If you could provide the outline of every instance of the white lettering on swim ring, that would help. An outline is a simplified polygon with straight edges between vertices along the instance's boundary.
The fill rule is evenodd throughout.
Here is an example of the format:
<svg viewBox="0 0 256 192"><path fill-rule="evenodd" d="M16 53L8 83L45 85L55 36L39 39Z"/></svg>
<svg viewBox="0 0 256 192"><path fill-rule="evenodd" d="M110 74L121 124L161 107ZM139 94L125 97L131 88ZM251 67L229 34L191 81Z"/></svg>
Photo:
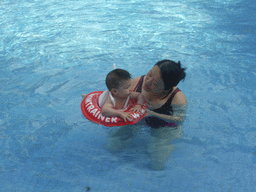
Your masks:
<svg viewBox="0 0 256 192"><path fill-rule="evenodd" d="M92 100L93 95L89 95L85 102L86 103L93 101Z"/></svg>
<svg viewBox="0 0 256 192"><path fill-rule="evenodd" d="M85 101L85 103L88 103L92 101L91 99L87 98Z"/></svg>
<svg viewBox="0 0 256 192"><path fill-rule="evenodd" d="M111 119L111 123L117 123L117 117L112 117Z"/></svg>
<svg viewBox="0 0 256 192"><path fill-rule="evenodd" d="M99 120L100 118L102 122L103 120L104 122L105 116L102 116L101 113L100 113L98 117Z"/></svg>
<svg viewBox="0 0 256 192"><path fill-rule="evenodd" d="M86 106L85 104L86 107L90 105L94 105L93 104L90 100L87 104L86 102Z"/></svg>
<svg viewBox="0 0 256 192"><path fill-rule="evenodd" d="M98 114L100 114L100 111L98 111L94 117L97 118Z"/></svg>
<svg viewBox="0 0 256 192"><path fill-rule="evenodd" d="M99 110L97 109L98 108L94 109L89 113L92 113L95 117L95 113Z"/></svg>
<svg viewBox="0 0 256 192"><path fill-rule="evenodd" d="M109 123L110 122L110 118L108 117L106 117L105 122Z"/></svg>
<svg viewBox="0 0 256 192"><path fill-rule="evenodd" d="M135 119L140 117L140 115L136 113L135 113L131 115L133 116L132 117Z"/></svg>
<svg viewBox="0 0 256 192"><path fill-rule="evenodd" d="M94 109L94 107L95 106L91 105L86 109L90 112L90 110Z"/></svg>

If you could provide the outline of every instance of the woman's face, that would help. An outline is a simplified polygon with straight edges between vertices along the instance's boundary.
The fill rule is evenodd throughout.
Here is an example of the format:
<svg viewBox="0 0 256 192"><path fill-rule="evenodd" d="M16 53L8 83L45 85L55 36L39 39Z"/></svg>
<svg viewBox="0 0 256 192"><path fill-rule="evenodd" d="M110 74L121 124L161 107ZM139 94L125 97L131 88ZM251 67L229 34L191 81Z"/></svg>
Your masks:
<svg viewBox="0 0 256 192"><path fill-rule="evenodd" d="M164 83L161 77L160 70L160 68L156 65L147 73L145 81L143 88L144 90L148 92L159 93L164 91Z"/></svg>

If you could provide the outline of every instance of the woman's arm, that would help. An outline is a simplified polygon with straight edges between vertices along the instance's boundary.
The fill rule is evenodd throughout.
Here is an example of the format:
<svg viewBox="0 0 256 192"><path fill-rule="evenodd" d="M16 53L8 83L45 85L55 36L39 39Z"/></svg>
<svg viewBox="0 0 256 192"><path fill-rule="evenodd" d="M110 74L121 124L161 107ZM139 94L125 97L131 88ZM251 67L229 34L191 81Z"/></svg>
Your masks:
<svg viewBox="0 0 256 192"><path fill-rule="evenodd" d="M178 116L168 115L157 113L148 109L147 112L146 116L153 116L158 117L158 118L163 120L167 122L167 123L174 122L172 123L177 123L182 121L180 117Z"/></svg>
<svg viewBox="0 0 256 192"><path fill-rule="evenodd" d="M131 99L136 98L137 99L137 103L143 105L144 103L144 96L140 93L136 92L132 92L130 96L130 98L133 98Z"/></svg>
<svg viewBox="0 0 256 192"><path fill-rule="evenodd" d="M142 106L144 103L144 96L140 93L136 92L132 92L130 96L130 98L135 98L137 99L137 103L131 110L131 111L138 112L142 112Z"/></svg>
<svg viewBox="0 0 256 192"><path fill-rule="evenodd" d="M173 115L168 115L157 113L153 111L149 110L147 110L147 115L145 116L154 116L159 118L167 122L168 123L172 122L173 123L179 124L184 122L186 116L187 106L188 106L187 102L181 105L172 105Z"/></svg>

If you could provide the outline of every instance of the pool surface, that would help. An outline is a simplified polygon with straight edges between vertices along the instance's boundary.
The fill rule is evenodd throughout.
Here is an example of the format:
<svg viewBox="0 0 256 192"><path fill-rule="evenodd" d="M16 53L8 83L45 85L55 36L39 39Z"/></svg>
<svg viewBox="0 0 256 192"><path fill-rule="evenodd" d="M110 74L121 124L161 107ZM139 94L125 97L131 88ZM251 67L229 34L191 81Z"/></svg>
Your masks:
<svg viewBox="0 0 256 192"><path fill-rule="evenodd" d="M0 191L6 192L49 191L53 192L68 191L80 192L89 191L124 192L217 191L244 191L252 192L256 190L256 103L256 21L256 2L252 0L211 0L207 1L193 0L170 1L164 0L155 1L151 0L98 0L94 1L82 0L73 1L69 0L24 0L20 1L8 0L1 0L0 5L0 184ZM94 124L83 117L80 107L82 99L81 94L99 90L106 90L105 77L115 63L118 68L126 69L135 77L146 74L161 59L169 59L180 62L186 69L187 75L185 81L178 86L186 96L188 101L187 117L183 125L181 136L170 143L175 147L163 170L154 170L149 165L149 157L146 148L151 135L150 129L146 127L139 129L126 146L114 152L106 149L109 139L110 128Z"/></svg>

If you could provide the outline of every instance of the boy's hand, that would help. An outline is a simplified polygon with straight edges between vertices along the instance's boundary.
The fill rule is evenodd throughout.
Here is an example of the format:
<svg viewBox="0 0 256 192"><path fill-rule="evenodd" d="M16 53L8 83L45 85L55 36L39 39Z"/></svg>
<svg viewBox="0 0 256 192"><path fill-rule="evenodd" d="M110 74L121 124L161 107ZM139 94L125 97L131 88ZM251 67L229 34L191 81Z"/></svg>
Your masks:
<svg viewBox="0 0 256 192"><path fill-rule="evenodd" d="M141 105L138 104L136 105L132 108L129 110L135 112L140 112L141 113L142 112L142 108Z"/></svg>
<svg viewBox="0 0 256 192"><path fill-rule="evenodd" d="M127 121L126 120L132 121L132 117L131 114L125 112L121 112L120 118L121 117L126 123Z"/></svg>

